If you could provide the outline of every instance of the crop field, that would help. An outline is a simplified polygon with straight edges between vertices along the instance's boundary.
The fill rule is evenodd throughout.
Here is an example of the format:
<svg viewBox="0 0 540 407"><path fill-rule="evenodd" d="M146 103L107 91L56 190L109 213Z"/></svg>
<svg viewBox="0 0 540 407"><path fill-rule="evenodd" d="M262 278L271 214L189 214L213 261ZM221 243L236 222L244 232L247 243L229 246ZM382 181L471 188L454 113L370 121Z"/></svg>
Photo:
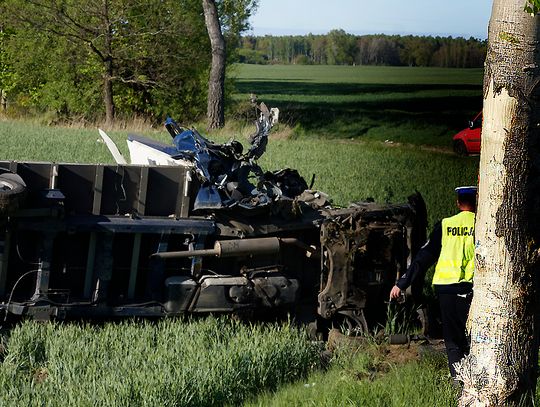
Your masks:
<svg viewBox="0 0 540 407"><path fill-rule="evenodd" d="M381 360L386 351L374 344L372 353L336 355L326 371L321 370L317 347L308 341L303 333L289 326L265 325L250 326L221 319L210 318L205 320L167 320L155 323L128 322L96 326L23 323L4 340L0 370L0 405L58 406L67 405L153 406L212 405L341 405L394 406L421 405L446 406L455 403L455 393L449 384L445 360L412 360L402 364ZM309 183L314 174L314 188L327 192L335 203L341 205L371 197L380 202L402 202L417 189L427 201L430 224L454 211L454 186L477 183L479 157L457 157L450 150L450 134L464 126L467 119L480 109L482 72L478 70L457 70L372 67L236 66L237 100L243 102L252 91L262 101L281 109L279 132L291 128L291 137L270 137L267 152L259 162L265 171L288 167L297 168ZM51 127L24 122L0 120L0 159L43 161L109 163L114 161L94 129ZM208 135L212 140L223 142L235 137L246 145L245 132L228 129ZM127 157L126 130L109 130L109 134ZM148 129L143 135L167 142L171 139L166 132ZM238 123L234 128L244 128L247 123Z"/></svg>
<svg viewBox="0 0 540 407"><path fill-rule="evenodd" d="M100 326L68 325L26 323L11 332L4 361L0 366L0 405L6 406L218 406L226 404L237 405L251 395L264 389L274 389L281 384L297 380L318 365L318 349L306 339L305 334L288 325L256 325L250 326L229 320L209 318L204 320L183 322L166 320L154 324L140 321Z"/></svg>
<svg viewBox="0 0 540 407"><path fill-rule="evenodd" d="M482 108L482 83L483 73L481 69L454 69L362 66L273 66L237 65L233 74L237 79L238 100L247 100L249 94L253 93L266 103L281 110L281 120L294 126L295 135L308 137L345 138L385 141L436 146L450 148L452 134L466 126L468 120Z"/></svg>

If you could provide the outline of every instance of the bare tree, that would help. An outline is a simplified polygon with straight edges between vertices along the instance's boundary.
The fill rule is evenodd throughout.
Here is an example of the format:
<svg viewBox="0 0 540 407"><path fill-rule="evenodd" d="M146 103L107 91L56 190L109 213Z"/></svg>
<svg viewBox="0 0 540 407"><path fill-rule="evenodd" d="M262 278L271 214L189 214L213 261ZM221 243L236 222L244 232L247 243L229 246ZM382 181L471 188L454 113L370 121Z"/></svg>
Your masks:
<svg viewBox="0 0 540 407"><path fill-rule="evenodd" d="M216 4L214 0L202 0L206 25L211 45L212 58L211 69L209 79L207 114L208 122L208 128L212 129L224 127L224 90L226 57L226 50L224 37L222 33Z"/></svg>
<svg viewBox="0 0 540 407"><path fill-rule="evenodd" d="M459 406L532 405L536 386L538 354L537 281L540 271L540 107L540 32L539 17L525 12L523 0L494 0L489 28L488 50L484 80L484 117L480 169L479 202L476 223L476 263L474 296L468 320L471 334L471 351L457 369L464 385Z"/></svg>

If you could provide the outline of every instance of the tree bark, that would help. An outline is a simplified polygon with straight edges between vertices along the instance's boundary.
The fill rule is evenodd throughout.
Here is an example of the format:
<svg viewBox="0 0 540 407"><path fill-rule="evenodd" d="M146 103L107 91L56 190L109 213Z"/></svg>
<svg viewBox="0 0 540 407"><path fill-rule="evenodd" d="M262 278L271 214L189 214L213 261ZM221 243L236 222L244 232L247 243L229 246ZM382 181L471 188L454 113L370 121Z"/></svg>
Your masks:
<svg viewBox="0 0 540 407"><path fill-rule="evenodd" d="M7 98L6 93L4 90L0 89L0 106L2 111L5 112L7 111Z"/></svg>
<svg viewBox="0 0 540 407"><path fill-rule="evenodd" d="M207 110L208 128L212 129L224 127L224 92L225 72L226 54L225 41L221 29L216 5L214 0L202 0L206 25L211 45L212 57L211 69L209 78L208 99Z"/></svg>
<svg viewBox="0 0 540 407"><path fill-rule="evenodd" d="M109 0L104 0L102 13L103 24L105 28L105 53L102 57L105 70L103 78L103 99L105 107L106 119L106 125L113 125L115 113L115 108L113 96L113 81L114 69L112 53L113 29L109 17Z"/></svg>
<svg viewBox="0 0 540 407"><path fill-rule="evenodd" d="M488 47L484 80L484 116L480 165L479 201L475 231L476 240L474 294L468 322L471 336L471 353L458 365L458 376L464 384L459 406L532 405L536 386L538 357L537 280L539 273L540 213L540 116L539 17L530 15L523 11L524 0L494 0L489 28Z"/></svg>
<svg viewBox="0 0 540 407"><path fill-rule="evenodd" d="M0 108L2 112L6 112L7 108L7 98L6 93L4 90L0 88ZM1 36L4 32L4 28L2 24L0 24L0 39L2 38ZM1 69L1 65L0 67Z"/></svg>
<svg viewBox="0 0 540 407"><path fill-rule="evenodd" d="M112 62L109 61L105 63L106 71L103 78L103 100L105 108L106 120L106 124L109 125L113 124L115 115L115 108L113 96L113 87L112 76L113 72L112 67Z"/></svg>

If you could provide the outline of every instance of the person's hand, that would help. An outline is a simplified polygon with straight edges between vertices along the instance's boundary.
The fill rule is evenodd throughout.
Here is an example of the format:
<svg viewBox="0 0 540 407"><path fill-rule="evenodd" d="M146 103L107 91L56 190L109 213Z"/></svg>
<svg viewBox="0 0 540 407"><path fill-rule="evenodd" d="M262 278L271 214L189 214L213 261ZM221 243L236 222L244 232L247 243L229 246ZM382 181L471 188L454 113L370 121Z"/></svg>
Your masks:
<svg viewBox="0 0 540 407"><path fill-rule="evenodd" d="M401 289L396 285L391 289L390 294L390 299L398 299L401 294Z"/></svg>

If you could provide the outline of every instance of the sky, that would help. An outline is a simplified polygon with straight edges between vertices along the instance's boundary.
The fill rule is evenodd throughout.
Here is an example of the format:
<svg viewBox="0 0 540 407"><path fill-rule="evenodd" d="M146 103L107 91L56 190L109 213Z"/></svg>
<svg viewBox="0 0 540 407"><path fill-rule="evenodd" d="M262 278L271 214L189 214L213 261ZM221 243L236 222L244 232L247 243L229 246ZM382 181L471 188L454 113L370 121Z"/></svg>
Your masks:
<svg viewBox="0 0 540 407"><path fill-rule="evenodd" d="M259 0L258 10L251 19L252 30L248 33L255 35L283 35L324 34L333 29L342 29L351 34L380 34L421 35L487 38L487 27L491 10L492 0L331 0Z"/></svg>

